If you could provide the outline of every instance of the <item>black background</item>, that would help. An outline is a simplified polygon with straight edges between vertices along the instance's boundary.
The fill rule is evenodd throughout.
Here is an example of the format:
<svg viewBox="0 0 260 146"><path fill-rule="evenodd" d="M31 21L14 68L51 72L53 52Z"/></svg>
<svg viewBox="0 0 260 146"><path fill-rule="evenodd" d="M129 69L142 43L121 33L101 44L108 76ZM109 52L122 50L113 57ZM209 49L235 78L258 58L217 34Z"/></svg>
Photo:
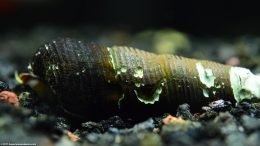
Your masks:
<svg viewBox="0 0 260 146"><path fill-rule="evenodd" d="M214 36L223 35L228 36L250 34L260 35L260 18L259 7L258 3L234 1L225 2L213 1L204 2L192 1L165 1L133 0L129 1L119 0L107 1L95 0L91 1L87 0L37 0L40 2L36 2L32 0L19 0L7 2L9 0L1 0L0 5L0 31L3 33L15 29L19 29L28 30L38 25L52 25L66 27L75 27L85 25L89 25L107 28L117 29L119 28L134 32L149 29L172 28L197 36Z"/></svg>

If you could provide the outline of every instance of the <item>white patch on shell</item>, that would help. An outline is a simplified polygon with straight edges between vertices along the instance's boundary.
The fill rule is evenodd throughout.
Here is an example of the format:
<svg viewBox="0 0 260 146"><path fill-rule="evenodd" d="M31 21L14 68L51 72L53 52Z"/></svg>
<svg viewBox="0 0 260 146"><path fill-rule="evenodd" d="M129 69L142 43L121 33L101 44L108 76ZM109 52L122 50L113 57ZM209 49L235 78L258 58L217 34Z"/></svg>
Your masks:
<svg viewBox="0 0 260 146"><path fill-rule="evenodd" d="M107 51L108 51L110 57L110 61L112 64L114 70L116 70L116 66L112 53L113 55L113 50L111 48L107 47Z"/></svg>
<svg viewBox="0 0 260 146"><path fill-rule="evenodd" d="M121 71L122 73L126 73L127 71L127 67L126 66L122 66L121 69Z"/></svg>
<svg viewBox="0 0 260 146"><path fill-rule="evenodd" d="M139 82L135 83L135 86L139 88L141 85L141 83L137 83Z"/></svg>
<svg viewBox="0 0 260 146"><path fill-rule="evenodd" d="M146 104L153 104L157 101L159 101L160 96L163 90L163 87L166 83L165 84L166 80L167 79L163 79L158 85L158 86L155 90L152 96L153 97L148 97L141 95L139 95L137 90L134 90L134 92L136 95L138 100ZM139 84L138 85L140 88Z"/></svg>
<svg viewBox="0 0 260 146"><path fill-rule="evenodd" d="M209 97L209 93L207 89L203 89L203 93L204 97L208 97L207 98Z"/></svg>
<svg viewBox="0 0 260 146"><path fill-rule="evenodd" d="M144 76L142 67L138 66L140 67L137 67L134 71L134 75L132 75L136 78L143 78L143 74Z"/></svg>
<svg viewBox="0 0 260 146"><path fill-rule="evenodd" d="M214 81L216 78L213 74L212 69L208 68L204 68L201 63L197 63L196 66L199 76L201 82L205 85L206 85L207 88L213 87L214 85Z"/></svg>
<svg viewBox="0 0 260 146"><path fill-rule="evenodd" d="M135 89L134 91L136 95L138 100L146 104L153 104L157 101L159 101L159 98L162 91L161 86L160 89L156 89L156 90L153 95L151 99L150 97L148 101L148 97L146 100L145 97L141 97Z"/></svg>
<svg viewBox="0 0 260 146"><path fill-rule="evenodd" d="M118 103L118 107L120 110L121 106L121 104L122 100L126 97L125 96L123 93L120 99L119 97Z"/></svg>
<svg viewBox="0 0 260 146"><path fill-rule="evenodd" d="M259 98L260 98L260 77L255 75L249 70L245 68L237 67L231 67L230 72L229 71L230 75L231 88L232 86L234 96L237 102L239 102L243 100L244 99L250 99L254 97Z"/></svg>

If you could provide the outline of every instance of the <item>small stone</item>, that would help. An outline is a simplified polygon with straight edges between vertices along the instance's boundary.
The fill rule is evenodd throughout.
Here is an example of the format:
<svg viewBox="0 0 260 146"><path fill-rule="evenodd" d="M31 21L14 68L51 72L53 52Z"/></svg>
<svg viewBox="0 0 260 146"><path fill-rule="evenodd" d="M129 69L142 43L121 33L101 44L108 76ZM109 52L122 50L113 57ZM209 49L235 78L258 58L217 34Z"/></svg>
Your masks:
<svg viewBox="0 0 260 146"><path fill-rule="evenodd" d="M8 90L9 89L9 85L7 83L0 81L0 92L4 90Z"/></svg>
<svg viewBox="0 0 260 146"><path fill-rule="evenodd" d="M227 111L227 110L231 109L231 107L232 103L229 101L225 101L221 99L222 100L217 100L210 103L209 106L210 107L215 111Z"/></svg>
<svg viewBox="0 0 260 146"><path fill-rule="evenodd" d="M151 133L152 134L145 134L142 140L141 141L140 146L160 146L162 145L161 141L161 137L160 139L159 135Z"/></svg>
<svg viewBox="0 0 260 146"><path fill-rule="evenodd" d="M190 111L190 107L189 104L185 103L186 104L183 104L178 107L176 117L180 117L184 119L184 120L188 119L191 120L192 119L192 115Z"/></svg>
<svg viewBox="0 0 260 146"><path fill-rule="evenodd" d="M254 133L253 133L248 136L247 143L246 145L251 146L258 146L260 142L260 132L256 132Z"/></svg>
<svg viewBox="0 0 260 146"><path fill-rule="evenodd" d="M245 146L246 144L246 136L242 133L235 133L228 135L226 138L225 142L227 145L228 146Z"/></svg>
<svg viewBox="0 0 260 146"><path fill-rule="evenodd" d="M253 118L247 115L244 115L241 117L242 123L243 124L245 129L249 131L253 131L258 130L260 129L260 120L255 118Z"/></svg>
<svg viewBox="0 0 260 146"><path fill-rule="evenodd" d="M89 142L95 144L93 143L98 143L96 142L100 139L99 138L98 134L94 133L90 133L92 134L88 134L86 137L86 138Z"/></svg>

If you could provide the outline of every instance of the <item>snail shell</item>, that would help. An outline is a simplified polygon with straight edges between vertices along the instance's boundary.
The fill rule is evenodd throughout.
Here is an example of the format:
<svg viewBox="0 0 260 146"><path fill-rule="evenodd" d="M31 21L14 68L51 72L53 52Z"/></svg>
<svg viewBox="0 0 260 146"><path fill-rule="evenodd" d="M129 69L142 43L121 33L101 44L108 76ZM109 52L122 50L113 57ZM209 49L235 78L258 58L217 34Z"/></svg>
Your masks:
<svg viewBox="0 0 260 146"><path fill-rule="evenodd" d="M99 117L109 116L118 113L129 117L133 116L146 118L151 115L168 112L174 112L179 104L185 103L189 103L193 109L198 109L203 105L211 101L222 98L234 101L234 96L231 87L229 73L230 67L209 61L198 60L170 55L158 55L129 47L105 47L92 43L85 42L67 38L63 38L48 43L41 47L34 55L31 65L33 73L42 80L46 81L66 111L86 118L99 119Z"/></svg>

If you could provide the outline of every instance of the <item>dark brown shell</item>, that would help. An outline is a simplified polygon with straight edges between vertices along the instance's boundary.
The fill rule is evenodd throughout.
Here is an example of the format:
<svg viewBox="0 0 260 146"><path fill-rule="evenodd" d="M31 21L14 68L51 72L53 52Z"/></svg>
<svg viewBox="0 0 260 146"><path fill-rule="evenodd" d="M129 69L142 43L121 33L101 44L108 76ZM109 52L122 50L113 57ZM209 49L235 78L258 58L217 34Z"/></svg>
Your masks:
<svg viewBox="0 0 260 146"><path fill-rule="evenodd" d="M151 115L168 112L174 112L179 104L188 103L195 109L199 109L202 105L214 100L221 98L225 98L234 99L230 85L228 73L231 67L208 61L200 61L203 66L212 68L213 72L216 77L216 84L226 83L221 89L209 88L211 98L205 98L201 89L205 86L199 81L196 66L197 60L170 55L159 55L127 47L120 47L106 48L93 43L85 43L85 42L66 38L68 39L59 39L46 44L37 51L31 63L33 71L39 78L47 82L58 98L64 108L69 112L84 117L98 119L98 117L110 116L118 113L129 117L133 116L137 116L145 118ZM153 99L159 95L158 100ZM137 74L140 68L140 74ZM155 97L150 99L147 97ZM214 89L214 96L212 93Z"/></svg>
<svg viewBox="0 0 260 146"><path fill-rule="evenodd" d="M119 90L117 86L109 86L107 82L107 78L114 75L112 68L110 65L108 60L109 56L102 47L97 45L93 43L87 44L76 40L70 39L60 39L46 44L37 51L31 63L33 71L39 78L47 82L50 87L57 96L65 109L71 113L83 116L87 116L91 117L91 115L95 116L102 111L102 113L106 114L106 112L113 112L117 109L117 104L111 96L115 94L115 91Z"/></svg>

